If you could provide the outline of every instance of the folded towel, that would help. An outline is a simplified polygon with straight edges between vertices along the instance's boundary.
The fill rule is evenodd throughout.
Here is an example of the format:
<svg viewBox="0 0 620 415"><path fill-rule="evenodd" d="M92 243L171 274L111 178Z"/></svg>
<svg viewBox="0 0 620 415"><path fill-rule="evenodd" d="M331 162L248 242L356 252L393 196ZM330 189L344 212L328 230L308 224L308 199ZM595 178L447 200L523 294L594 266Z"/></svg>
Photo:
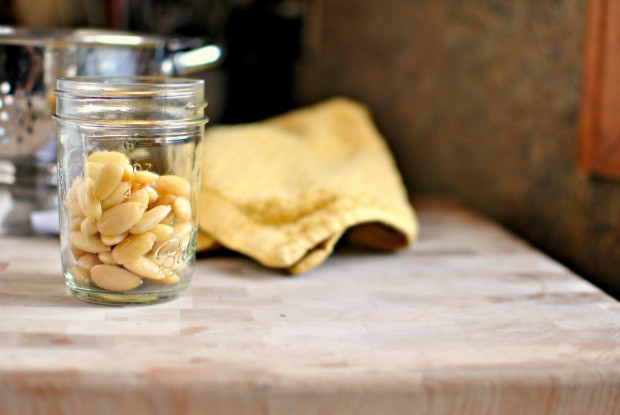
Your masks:
<svg viewBox="0 0 620 415"><path fill-rule="evenodd" d="M198 250L203 251L222 246L249 256L266 266L282 269L294 274L309 270L324 261L347 230L347 241L385 251L403 249L415 239L418 226L395 164L385 143L373 124L365 107L348 99L337 98L316 105L252 124L213 127L208 130L205 139L199 222L200 229Z"/></svg>

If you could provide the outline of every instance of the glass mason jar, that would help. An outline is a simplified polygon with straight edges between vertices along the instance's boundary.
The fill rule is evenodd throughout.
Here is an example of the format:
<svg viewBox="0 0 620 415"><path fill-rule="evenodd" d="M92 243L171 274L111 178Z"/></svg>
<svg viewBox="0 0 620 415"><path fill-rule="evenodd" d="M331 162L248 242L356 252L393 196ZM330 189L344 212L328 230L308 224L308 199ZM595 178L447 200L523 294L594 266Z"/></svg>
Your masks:
<svg viewBox="0 0 620 415"><path fill-rule="evenodd" d="M56 91L57 106L55 116L58 134L58 180L62 265L67 285L77 298L90 302L106 304L138 304L162 302L179 297L189 285L195 265L195 251L203 137L205 124L204 82L200 80L156 77L88 77L59 78Z"/></svg>

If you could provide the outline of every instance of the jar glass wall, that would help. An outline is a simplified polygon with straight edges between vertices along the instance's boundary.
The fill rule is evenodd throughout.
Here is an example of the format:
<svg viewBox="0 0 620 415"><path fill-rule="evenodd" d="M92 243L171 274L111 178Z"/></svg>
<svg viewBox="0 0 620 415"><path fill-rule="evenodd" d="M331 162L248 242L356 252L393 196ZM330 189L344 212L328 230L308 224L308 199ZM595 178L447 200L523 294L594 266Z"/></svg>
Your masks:
<svg viewBox="0 0 620 415"><path fill-rule="evenodd" d="M134 78L78 77L58 80L56 121L58 126L58 183L60 211L62 262L66 283L75 296L85 301L108 304L141 304L165 301L178 297L189 285L194 270L202 147L204 131L204 83L199 80L146 77Z"/></svg>

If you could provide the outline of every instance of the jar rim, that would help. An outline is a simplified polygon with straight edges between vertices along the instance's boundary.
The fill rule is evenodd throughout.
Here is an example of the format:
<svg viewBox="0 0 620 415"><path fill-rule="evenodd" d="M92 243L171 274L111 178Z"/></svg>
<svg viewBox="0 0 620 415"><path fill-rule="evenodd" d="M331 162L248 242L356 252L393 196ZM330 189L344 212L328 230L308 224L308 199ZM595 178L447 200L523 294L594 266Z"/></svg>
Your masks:
<svg viewBox="0 0 620 415"><path fill-rule="evenodd" d="M167 97L177 97L189 94L199 97L204 95L204 80L191 78L176 78L161 76L99 76L88 75L84 76L64 77L58 78L55 96L72 96L86 98L109 97L121 98L126 97L130 98L158 96Z"/></svg>

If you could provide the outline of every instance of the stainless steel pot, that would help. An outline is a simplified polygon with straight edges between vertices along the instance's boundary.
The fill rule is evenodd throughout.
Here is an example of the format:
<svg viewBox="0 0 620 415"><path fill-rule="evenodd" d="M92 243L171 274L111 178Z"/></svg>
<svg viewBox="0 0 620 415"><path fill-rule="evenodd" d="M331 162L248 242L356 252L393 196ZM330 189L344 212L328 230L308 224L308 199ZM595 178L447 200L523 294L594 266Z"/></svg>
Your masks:
<svg viewBox="0 0 620 415"><path fill-rule="evenodd" d="M0 26L0 234L32 234L31 212L53 209L56 205L55 174L55 128L50 116L54 109L53 91L57 78L81 75L168 75L185 75L218 65L223 53L217 45L208 45L182 52L184 42L159 36L139 35L128 32L93 30L37 30Z"/></svg>

